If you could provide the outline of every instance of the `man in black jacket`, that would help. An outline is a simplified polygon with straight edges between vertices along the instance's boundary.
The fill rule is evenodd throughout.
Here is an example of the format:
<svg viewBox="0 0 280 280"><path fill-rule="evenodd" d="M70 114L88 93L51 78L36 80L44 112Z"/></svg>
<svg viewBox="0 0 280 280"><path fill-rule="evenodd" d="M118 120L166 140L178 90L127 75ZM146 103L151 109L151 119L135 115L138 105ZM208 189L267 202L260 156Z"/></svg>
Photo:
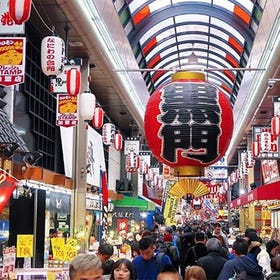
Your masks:
<svg viewBox="0 0 280 280"><path fill-rule="evenodd" d="M195 234L195 245L189 248L186 255L185 256L183 264L183 271L185 271L186 267L189 266L196 265L199 258L200 258L206 255L207 254L206 241L207 241L206 236L204 232L199 232Z"/></svg>
<svg viewBox="0 0 280 280"><path fill-rule="evenodd" d="M197 265L201 266L205 271L206 272L207 280L216 280L218 277L224 265L224 263L228 260L222 252L223 247L222 246L220 241L216 238L212 238L207 241L206 245L207 249L207 255L202 257L197 261Z"/></svg>

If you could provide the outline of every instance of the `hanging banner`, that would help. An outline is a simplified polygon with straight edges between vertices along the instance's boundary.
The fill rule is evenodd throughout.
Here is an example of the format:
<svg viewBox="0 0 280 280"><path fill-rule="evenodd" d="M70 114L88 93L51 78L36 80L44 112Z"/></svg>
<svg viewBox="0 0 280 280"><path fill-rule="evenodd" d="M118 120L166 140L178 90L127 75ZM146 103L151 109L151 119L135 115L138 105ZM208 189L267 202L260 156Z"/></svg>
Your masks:
<svg viewBox="0 0 280 280"><path fill-rule="evenodd" d="M25 60L26 54L25 50L26 38L22 37L1 37L0 40L0 85L5 86L10 86L23 83L25 74Z"/></svg>
<svg viewBox="0 0 280 280"><path fill-rule="evenodd" d="M128 219L117 219L117 232L118 234L126 232L125 233L129 232L128 231Z"/></svg>
<svg viewBox="0 0 280 280"><path fill-rule="evenodd" d="M128 153L133 152L134 154L139 155L139 153L140 141L138 139L130 138L132 139L128 139L124 141L124 154L127 155Z"/></svg>
<svg viewBox="0 0 280 280"><path fill-rule="evenodd" d="M0 24L0 34L23 34L25 33L24 28L24 24L16 24L10 16L9 11L9 1L7 0L1 0L0 3L0 15L1 19Z"/></svg>
<svg viewBox="0 0 280 280"><path fill-rule="evenodd" d="M71 95L64 93L66 94L57 94L57 104L56 125L59 126L67 127L76 126L78 125L79 116L78 115L77 96L69 96Z"/></svg>
<svg viewBox="0 0 280 280"><path fill-rule="evenodd" d="M177 224L176 215L178 205L180 198L173 196L168 194L165 202L163 216L164 214L165 221L165 225L170 226L175 224L175 225Z"/></svg>

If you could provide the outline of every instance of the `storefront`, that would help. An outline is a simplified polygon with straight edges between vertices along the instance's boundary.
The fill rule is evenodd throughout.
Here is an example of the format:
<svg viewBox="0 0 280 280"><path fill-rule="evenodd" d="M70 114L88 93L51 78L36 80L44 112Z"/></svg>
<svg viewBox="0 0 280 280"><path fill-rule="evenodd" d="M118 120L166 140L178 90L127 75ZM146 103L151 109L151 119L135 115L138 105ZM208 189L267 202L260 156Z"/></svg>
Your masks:
<svg viewBox="0 0 280 280"><path fill-rule="evenodd" d="M268 184L261 186L234 200L230 204L230 208L239 208L240 216L240 230L244 231L248 228L254 228L263 236L269 236L273 227L271 223L271 219L272 211L273 207L279 203L280 197L280 182L273 182L275 183Z"/></svg>
<svg viewBox="0 0 280 280"><path fill-rule="evenodd" d="M114 205L114 212L109 215L110 225L109 223L108 234L109 238L113 240L113 242L121 242L121 237L125 237L128 232L137 233L147 228L151 228L153 224L153 220L155 207L155 204L140 198L131 197L127 196L123 196L122 199L117 200L113 201Z"/></svg>

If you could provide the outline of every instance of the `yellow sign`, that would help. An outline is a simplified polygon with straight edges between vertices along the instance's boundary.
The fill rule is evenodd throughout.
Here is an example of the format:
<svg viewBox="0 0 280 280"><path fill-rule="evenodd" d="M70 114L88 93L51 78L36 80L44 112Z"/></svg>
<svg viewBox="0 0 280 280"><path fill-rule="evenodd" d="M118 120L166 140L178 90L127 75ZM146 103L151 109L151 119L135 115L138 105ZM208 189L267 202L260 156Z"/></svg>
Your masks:
<svg viewBox="0 0 280 280"><path fill-rule="evenodd" d="M62 260L62 262L65 258L65 239L63 238L51 238L51 243L53 254L53 259L58 260Z"/></svg>
<svg viewBox="0 0 280 280"><path fill-rule="evenodd" d="M55 271L47 271L47 280L56 280L56 275Z"/></svg>
<svg viewBox="0 0 280 280"><path fill-rule="evenodd" d="M19 258L24 258L33 257L33 235L29 235L28 234L24 235L17 235L17 241L16 252L16 256Z"/></svg>
<svg viewBox="0 0 280 280"><path fill-rule="evenodd" d="M77 254L77 239L69 238L68 238L65 245L65 261L71 261Z"/></svg>
<svg viewBox="0 0 280 280"><path fill-rule="evenodd" d="M165 224L168 226L170 226L174 224L177 224L176 218L176 214L178 205L179 198L168 194L166 200L164 208L164 213L163 213L165 220Z"/></svg>

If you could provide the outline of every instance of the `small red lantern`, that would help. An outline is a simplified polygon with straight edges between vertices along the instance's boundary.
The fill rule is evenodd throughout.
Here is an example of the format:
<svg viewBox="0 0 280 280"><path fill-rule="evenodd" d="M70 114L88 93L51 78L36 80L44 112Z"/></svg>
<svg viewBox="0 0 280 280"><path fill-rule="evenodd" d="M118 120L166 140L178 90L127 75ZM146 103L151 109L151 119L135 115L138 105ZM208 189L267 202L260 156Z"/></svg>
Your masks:
<svg viewBox="0 0 280 280"><path fill-rule="evenodd" d="M122 136L119 132L115 134L114 139L114 148L118 151L120 151L122 149L123 143L123 138Z"/></svg>
<svg viewBox="0 0 280 280"><path fill-rule="evenodd" d="M32 0L10 0L8 1L9 5L9 14L15 23L15 24L20 25L27 21L28 20L30 16Z"/></svg>
<svg viewBox="0 0 280 280"><path fill-rule="evenodd" d="M81 72L79 71L80 70L74 67L67 71L66 78L66 86L68 94L72 96L76 96L80 93L81 87Z"/></svg>
<svg viewBox="0 0 280 280"><path fill-rule="evenodd" d="M151 96L146 107L144 125L147 142L154 156L161 162L178 170L183 169L184 166L198 167L196 171L199 171L199 167L204 167L212 164L218 161L225 153L229 145L233 130L233 115L231 105L227 96L217 88L205 81L205 77L203 73L196 72L180 72L173 75L172 81L154 92Z"/></svg>
<svg viewBox="0 0 280 280"><path fill-rule="evenodd" d="M41 67L44 74L48 76L55 76L61 74L64 68L65 48L65 44L63 40L59 37L55 36L47 36L42 40L41 47Z"/></svg>
<svg viewBox="0 0 280 280"><path fill-rule="evenodd" d="M272 116L271 123L271 131L272 135L276 137L279 136L280 132L280 117L278 116L274 116L273 118Z"/></svg>
<svg viewBox="0 0 280 280"><path fill-rule="evenodd" d="M100 107L96 107L94 111L94 115L92 121L92 125L96 128L98 129L102 127L103 125L104 112L102 108Z"/></svg>
<svg viewBox="0 0 280 280"><path fill-rule="evenodd" d="M253 141L252 144L252 154L254 158L259 156L260 154L260 145L258 141Z"/></svg>
<svg viewBox="0 0 280 280"><path fill-rule="evenodd" d="M113 144L114 140L115 132L115 125L110 123L106 123L103 125L102 132L102 138L103 142L105 145L109 145Z"/></svg>

